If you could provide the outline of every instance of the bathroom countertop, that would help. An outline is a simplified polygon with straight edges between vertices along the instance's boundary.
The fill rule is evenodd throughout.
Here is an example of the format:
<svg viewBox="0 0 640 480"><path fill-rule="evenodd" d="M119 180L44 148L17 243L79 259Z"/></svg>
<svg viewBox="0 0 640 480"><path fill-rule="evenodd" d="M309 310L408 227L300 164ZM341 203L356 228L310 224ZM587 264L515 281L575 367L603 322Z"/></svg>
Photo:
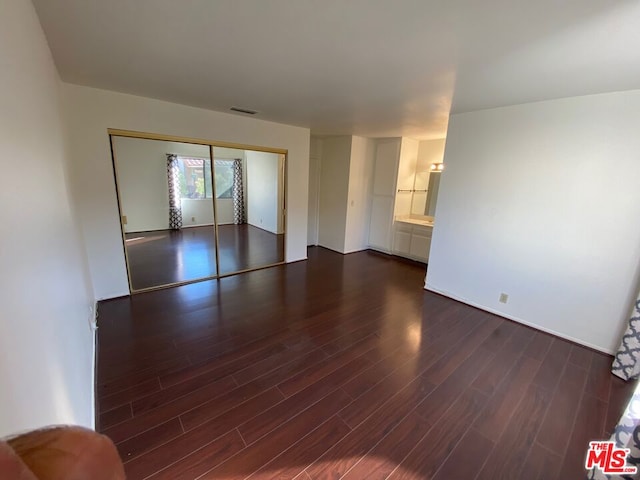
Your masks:
<svg viewBox="0 0 640 480"><path fill-rule="evenodd" d="M429 227L433 227L434 223L433 221L427 220L418 219L407 217L400 217L395 219L395 221L400 222Z"/></svg>

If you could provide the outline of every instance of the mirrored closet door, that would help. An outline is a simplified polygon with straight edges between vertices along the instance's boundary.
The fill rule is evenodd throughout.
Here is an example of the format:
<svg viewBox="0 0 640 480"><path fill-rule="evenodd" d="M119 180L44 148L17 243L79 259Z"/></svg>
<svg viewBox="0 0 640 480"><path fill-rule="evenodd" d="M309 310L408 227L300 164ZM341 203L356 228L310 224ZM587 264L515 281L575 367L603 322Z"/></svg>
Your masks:
<svg viewBox="0 0 640 480"><path fill-rule="evenodd" d="M131 291L135 292L224 276L283 263L285 258L285 153L226 147L135 136L135 131L121 135L110 133L124 247Z"/></svg>
<svg viewBox="0 0 640 480"><path fill-rule="evenodd" d="M219 147L213 146L213 153L215 170L216 200L216 210L218 214L218 243L220 275L244 271L284 262L284 155L275 153Z"/></svg>
<svg viewBox="0 0 640 480"><path fill-rule="evenodd" d="M215 224L211 160L209 146L147 139L112 136L112 146L116 172L122 223L131 290L139 290L217 276L215 236Z"/></svg>

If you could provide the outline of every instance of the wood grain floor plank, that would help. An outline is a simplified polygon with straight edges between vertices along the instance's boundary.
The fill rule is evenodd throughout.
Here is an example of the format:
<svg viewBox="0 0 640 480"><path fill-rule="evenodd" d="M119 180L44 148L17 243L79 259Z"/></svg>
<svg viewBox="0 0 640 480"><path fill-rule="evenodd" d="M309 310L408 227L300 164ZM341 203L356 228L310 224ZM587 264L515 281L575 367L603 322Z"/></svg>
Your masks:
<svg viewBox="0 0 640 480"><path fill-rule="evenodd" d="M103 396L99 400L100 408L105 411L113 409L130 403L135 400L148 395L155 394L161 390L161 387L157 376L149 380L141 382L135 386L112 394Z"/></svg>
<svg viewBox="0 0 640 480"><path fill-rule="evenodd" d="M525 350L532 339L528 333L521 330L516 330L512 336L506 340L489 365L480 374L471 386L473 386L487 395L491 396L513 366L514 359L518 359L522 351Z"/></svg>
<svg viewBox="0 0 640 480"><path fill-rule="evenodd" d="M191 365L179 371L159 377L160 382L163 388L167 388L194 381L200 381L199 378L205 378L211 381L230 375L234 374L241 370L287 350L285 346L278 342L268 344L262 348L243 356L231 358L228 362L221 361L213 362L206 362L195 365Z"/></svg>
<svg viewBox="0 0 640 480"><path fill-rule="evenodd" d="M100 412L98 429L99 428L103 430L109 427L117 424L132 418L132 410L130 404L126 404L111 410Z"/></svg>
<svg viewBox="0 0 640 480"><path fill-rule="evenodd" d="M539 386L543 386L549 390L554 390L558 382L566 364L572 348L571 344L561 339L556 338L552 341L551 345L535 378L533 379L533 383Z"/></svg>
<svg viewBox="0 0 640 480"><path fill-rule="evenodd" d="M432 480L474 479L482 467L488 456L494 447L494 443L483 436L474 430L467 432L434 476Z"/></svg>
<svg viewBox="0 0 640 480"><path fill-rule="evenodd" d="M187 411L181 412L181 418L185 429L189 430L211 419L216 417L222 412L248 398L255 395L264 390L276 387L279 382L317 362L325 358L325 354L319 350L315 350L302 357L298 358L295 362L290 362L274 372L231 390L209 401L203 403Z"/></svg>
<svg viewBox="0 0 640 480"><path fill-rule="evenodd" d="M592 356L596 354L596 353L584 348L584 347L577 345L573 345L568 360L570 364L578 366L586 370L590 370L591 365L592 361Z"/></svg>
<svg viewBox="0 0 640 480"><path fill-rule="evenodd" d="M562 456L548 450L536 443L532 445L529 454L526 459L520 474L520 480L553 480L576 479L582 479L586 478L585 471L575 471L568 476L559 476L562 465Z"/></svg>
<svg viewBox="0 0 640 480"><path fill-rule="evenodd" d="M277 426L312 405L318 400L337 389L345 382L364 368L369 365L368 361L360 358L356 358L344 368L338 369L315 383L287 398L282 402L238 427L240 432L248 443L252 443Z"/></svg>
<svg viewBox="0 0 640 480"><path fill-rule="evenodd" d="M489 400L485 409L474 425L475 429L488 439L497 442L510 420L542 362L530 356L523 355L516 362L494 394Z"/></svg>
<svg viewBox="0 0 640 480"><path fill-rule="evenodd" d="M523 467L523 459L525 459L542 423L552 396L552 392L545 388L541 387L536 383L532 383L523 397L491 454L475 480L503 480L518 478Z"/></svg>
<svg viewBox="0 0 640 480"><path fill-rule="evenodd" d="M526 356L528 356L540 361L544 360L553 341L554 337L548 334L531 329L530 333L532 336L532 341L523 353Z"/></svg>
<svg viewBox="0 0 640 480"><path fill-rule="evenodd" d="M599 440L608 440L605 436L605 423L607 406L604 401L589 394L589 392L585 392L578 409L575 423L570 437L571 441L561 463L561 475L557 478L580 478L584 473L584 463L589 442Z"/></svg>
<svg viewBox="0 0 640 480"><path fill-rule="evenodd" d="M333 416L290 448L262 467L248 478L252 480L276 480L291 479L296 477L326 451L327 447L336 443L350 431L349 427L336 416Z"/></svg>
<svg viewBox="0 0 640 480"><path fill-rule="evenodd" d="M360 480L365 478L371 480L384 480L410 452L416 444L428 431L431 425L415 412L410 412L405 418L368 452L364 452L360 460L340 479L345 480Z"/></svg>
<svg viewBox="0 0 640 480"><path fill-rule="evenodd" d="M173 419L168 421L120 443L116 444L121 457L125 461L130 460L182 434L183 432L179 419Z"/></svg>
<svg viewBox="0 0 640 480"><path fill-rule="evenodd" d="M401 461L399 465L387 478L399 480L432 478L444 463L449 455L456 447L467 431L469 426L481 412L487 400L487 396L476 390L467 390L455 400L447 411L414 447L407 457Z"/></svg>
<svg viewBox="0 0 640 480"><path fill-rule="evenodd" d="M201 445L194 445L194 448L189 452L191 461L214 465L221 463L242 450L246 446L237 431L231 430L230 432L208 443ZM183 464L178 459L178 466L175 468L173 464L163 463L157 463L156 467L162 467L149 477L148 470L140 467L141 463L134 464L134 463L125 464L125 469L128 480L134 480L151 479L158 480L162 479L171 480L176 480L180 478L192 480L194 478L188 470L188 466Z"/></svg>
<svg viewBox="0 0 640 480"><path fill-rule="evenodd" d="M164 423L195 407L211 400L234 388L236 383L230 378L210 384L205 387L178 398L171 402L137 416L106 429L102 433L110 437L115 443L119 443L125 440L140 434L156 426Z"/></svg>
<svg viewBox="0 0 640 480"><path fill-rule="evenodd" d="M370 450L394 428L398 425L420 400L428 395L433 389L435 385L420 377L395 395L342 439L327 450L325 454L306 470L310 477L314 480L318 479L339 478L355 465L361 456L365 455Z"/></svg>
<svg viewBox="0 0 640 480"><path fill-rule="evenodd" d="M269 433L220 465L212 469L209 464L204 465L200 462L197 466L197 472L204 470L201 479L215 479L224 478L228 480L235 479L243 479L295 444L305 435L309 432L309 424L319 425L318 419L329 419L349 402L349 397L343 391L337 390ZM192 469L190 473L197 473Z"/></svg>
<svg viewBox="0 0 640 480"><path fill-rule="evenodd" d="M284 397L277 389L273 388L262 393L191 430L178 436L154 449L150 450L134 459L125 463L125 469L129 478L143 478L167 467L225 435L233 441L228 443L235 444L236 435L227 436L232 430L237 434L236 427L245 421L250 419L281 401ZM219 443L217 443L208 450L213 451ZM227 445L227 441L223 441L221 445ZM245 442L240 442L243 448Z"/></svg>
<svg viewBox="0 0 640 480"><path fill-rule="evenodd" d="M609 397L612 379L611 368L614 357L603 354L593 353L585 391L589 394L596 397L605 402L609 402Z"/></svg>
<svg viewBox="0 0 640 480"><path fill-rule="evenodd" d="M101 429L117 442L130 479L231 478L268 478L308 480L319 478L396 478L488 480L511 479L564 480L578 476L586 440L599 433L606 435L617 421L636 385L610 376L611 358L423 289L425 266L369 251L344 256L321 248L310 248L308 261L101 303L97 389ZM563 456L535 442L537 434L546 446L565 450Z"/></svg>
<svg viewBox="0 0 640 480"><path fill-rule="evenodd" d="M581 366L568 362L549 405L547 414L541 426L537 436L537 442L550 451L563 455L570 439L566 432L572 431L579 405L582 398L587 377L587 371Z"/></svg>

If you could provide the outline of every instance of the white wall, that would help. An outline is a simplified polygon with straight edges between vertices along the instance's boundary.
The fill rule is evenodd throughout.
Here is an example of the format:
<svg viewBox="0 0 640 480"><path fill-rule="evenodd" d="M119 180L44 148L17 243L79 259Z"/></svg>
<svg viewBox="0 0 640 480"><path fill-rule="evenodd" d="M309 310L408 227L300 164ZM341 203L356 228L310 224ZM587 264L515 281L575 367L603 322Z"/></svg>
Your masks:
<svg viewBox="0 0 640 480"><path fill-rule="evenodd" d="M427 288L610 353L617 347L637 286L640 255L640 134L640 91L632 91L570 98L455 115L450 120L445 157L446 168L442 177L426 284ZM507 305L497 302L501 291L510 295Z"/></svg>
<svg viewBox="0 0 640 480"><path fill-rule="evenodd" d="M278 214L282 208L278 201L279 155L274 153L251 151L247 150L245 154L246 166L246 192L245 190L247 223L275 234L283 232L278 230Z"/></svg>
<svg viewBox="0 0 640 480"><path fill-rule="evenodd" d="M0 143L3 178L0 200L5 207L1 212L2 233L0 254L0 436L55 423L79 424L90 428L93 424L93 334L89 326L89 309L93 304L85 256L67 185L67 156L59 95L60 82L45 39L31 2L0 0L0 56L3 64L0 78Z"/></svg>
<svg viewBox="0 0 640 480"><path fill-rule="evenodd" d="M322 148L322 139L312 136L310 140L309 186L308 213L308 230L307 245L318 245L318 221L319 199L319 188Z"/></svg>
<svg viewBox="0 0 640 480"><path fill-rule="evenodd" d="M368 239L371 204L371 195L375 157L375 140L356 136L333 136L315 140L312 144L312 163L317 169L315 189L310 183L311 193L315 190L316 196L310 194L309 205L311 211L316 204L318 220L317 230L310 230L310 236L317 233L317 244L341 253L350 253L368 248Z"/></svg>
<svg viewBox="0 0 640 480"><path fill-rule="evenodd" d="M322 157L320 169L318 225L318 245L343 253L345 252L345 243L347 212L348 205L349 175L351 151L351 136L335 136L323 138Z"/></svg>
<svg viewBox="0 0 640 480"><path fill-rule="evenodd" d="M234 219L233 200L229 198L221 198L217 199L217 203L216 212L218 216L218 224L222 225L225 224L234 224Z"/></svg>
<svg viewBox="0 0 640 480"><path fill-rule="evenodd" d="M446 138L440 138L442 139L426 140L419 141L417 157L418 164L416 170L419 171L429 171L431 164L443 162Z"/></svg>
<svg viewBox="0 0 640 480"><path fill-rule="evenodd" d="M349 171L348 190L348 202L345 235L345 244L344 249L346 253L362 250L368 248L368 242L374 165L375 161L375 140L362 137L352 136Z"/></svg>
<svg viewBox="0 0 640 480"><path fill-rule="evenodd" d="M111 164L107 128L114 128L270 147L288 149L287 196L288 200L286 261L291 262L306 258L309 139L308 129L267 122L252 118L184 106L151 99L63 83L64 100L72 136L70 147L73 165L73 184L79 206L78 211L86 243L94 290L97 298L109 298L129 293L120 231L114 183L112 179Z"/></svg>
<svg viewBox="0 0 640 480"><path fill-rule="evenodd" d="M213 200L210 198L197 199L183 198L181 201L181 205L183 220L183 227L196 226L209 226L214 224Z"/></svg>

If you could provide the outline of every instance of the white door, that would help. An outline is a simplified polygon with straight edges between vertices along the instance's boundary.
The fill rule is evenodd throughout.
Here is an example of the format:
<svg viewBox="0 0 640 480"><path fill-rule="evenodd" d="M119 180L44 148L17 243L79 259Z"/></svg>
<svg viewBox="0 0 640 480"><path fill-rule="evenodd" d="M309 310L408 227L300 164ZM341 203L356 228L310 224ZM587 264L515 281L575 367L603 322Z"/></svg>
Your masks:
<svg viewBox="0 0 640 480"><path fill-rule="evenodd" d="M387 252L392 252L392 234L393 216L400 145L399 141L385 141L377 144L376 155L374 173L369 236L369 246Z"/></svg>

